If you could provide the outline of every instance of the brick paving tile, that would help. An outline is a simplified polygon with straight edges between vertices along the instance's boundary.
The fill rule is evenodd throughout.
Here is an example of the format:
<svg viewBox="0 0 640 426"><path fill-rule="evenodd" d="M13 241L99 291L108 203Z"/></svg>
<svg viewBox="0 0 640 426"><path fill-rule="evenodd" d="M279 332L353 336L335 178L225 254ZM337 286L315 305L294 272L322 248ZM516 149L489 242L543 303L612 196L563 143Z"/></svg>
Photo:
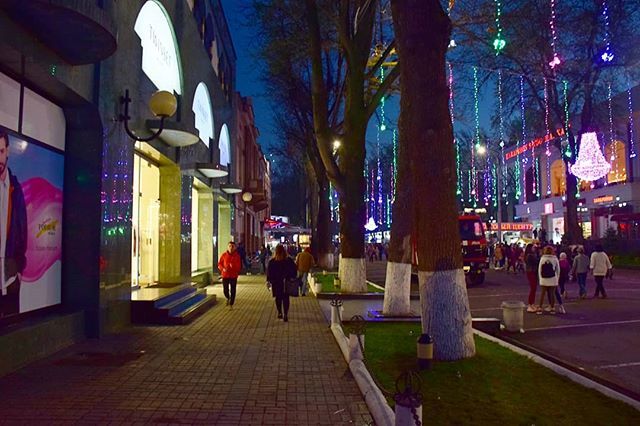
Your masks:
<svg viewBox="0 0 640 426"><path fill-rule="evenodd" d="M371 422L371 417L314 297L292 298L288 324L278 319L272 297L264 285L264 276L242 276L239 281L236 303L232 310L225 306L221 290L218 285L209 290L218 296L219 303L188 326L134 326L123 332L80 343L13 373L0 378L0 391L3 406L0 425L29 424L146 424L293 425L317 424L338 425L363 425ZM72 363L82 353L99 353L134 354L129 362L117 367Z"/></svg>

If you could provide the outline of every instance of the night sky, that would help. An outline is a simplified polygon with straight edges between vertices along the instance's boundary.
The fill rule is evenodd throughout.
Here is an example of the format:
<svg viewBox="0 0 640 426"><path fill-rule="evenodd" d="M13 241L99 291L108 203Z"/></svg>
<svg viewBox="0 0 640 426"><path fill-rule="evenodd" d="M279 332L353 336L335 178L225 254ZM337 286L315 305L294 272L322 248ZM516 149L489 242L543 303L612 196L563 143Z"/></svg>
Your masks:
<svg viewBox="0 0 640 426"><path fill-rule="evenodd" d="M265 154L269 154L270 147L280 143L273 128L272 110L276 107L271 105L260 80L261 64L254 60L253 56L257 47L255 40L257 32L248 18L246 11L248 0L221 0L233 40L234 46L237 56L237 89L243 96L253 97L256 124L260 132L259 142ZM490 85L480 92L481 102L481 127L490 128L490 120L492 97L483 95L494 91L494 87ZM385 113L388 128L395 127L399 111L398 100L396 95L394 99L389 99L386 104ZM378 121L374 115L370 123L367 136L368 156L374 156L376 151L375 147L377 138L376 127ZM391 143L392 135L391 131L381 132L380 141L382 145ZM471 128L471 122L457 121L456 128ZM461 109L461 101L456 107ZM456 115L461 113L463 111L456 111Z"/></svg>

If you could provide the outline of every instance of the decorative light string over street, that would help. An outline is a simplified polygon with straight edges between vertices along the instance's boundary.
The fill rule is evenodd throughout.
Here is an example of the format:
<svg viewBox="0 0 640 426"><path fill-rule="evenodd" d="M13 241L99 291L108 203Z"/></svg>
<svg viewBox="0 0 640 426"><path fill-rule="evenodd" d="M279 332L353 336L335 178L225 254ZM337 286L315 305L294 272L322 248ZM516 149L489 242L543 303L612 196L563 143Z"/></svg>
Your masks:
<svg viewBox="0 0 640 426"><path fill-rule="evenodd" d="M604 28L605 32L604 39L606 45L604 49L600 55L600 60L605 64L609 64L615 59L615 55L611 46L610 27L610 20L607 1L603 0L602 3L602 13L604 20Z"/></svg>
<svg viewBox="0 0 640 426"><path fill-rule="evenodd" d="M557 37L555 25L555 17L556 19L555 10L555 0L551 0L550 8L551 10L551 16L549 21L552 37L551 44L553 55L553 57L549 63L549 65L553 70L562 63L558 55L557 50L556 41L557 43Z"/></svg>
<svg viewBox="0 0 640 426"><path fill-rule="evenodd" d="M496 28L496 37L493 42L493 46L497 56L499 55L506 45L506 41L504 39L502 34L503 30L501 24L502 7L501 0L495 0L496 8L495 20Z"/></svg>
<svg viewBox="0 0 640 426"><path fill-rule="evenodd" d="M628 96L629 124L628 122L629 128L629 135L630 153L629 158L633 159L636 157L634 137L633 107L632 100L631 86L629 85L627 90Z"/></svg>

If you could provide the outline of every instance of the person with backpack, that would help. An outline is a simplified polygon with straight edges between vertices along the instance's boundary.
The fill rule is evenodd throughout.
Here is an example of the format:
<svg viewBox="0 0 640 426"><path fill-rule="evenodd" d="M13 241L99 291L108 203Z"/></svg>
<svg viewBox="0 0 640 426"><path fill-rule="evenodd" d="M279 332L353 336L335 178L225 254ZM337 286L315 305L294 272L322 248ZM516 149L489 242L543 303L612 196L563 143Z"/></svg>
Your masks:
<svg viewBox="0 0 640 426"><path fill-rule="evenodd" d="M604 251L602 245L598 244L595 248L595 251L591 254L590 263L590 268L592 271L596 284L596 290L593 298L597 298L599 295L603 298L607 298L607 295L603 285L604 278L612 267L610 260Z"/></svg>
<svg viewBox="0 0 640 426"><path fill-rule="evenodd" d="M540 260L538 271L539 281L541 289L540 302L536 313L540 316L543 312L542 306L543 305L545 294L548 295L550 306L549 312L553 315L555 315L555 291L558 285L560 271L560 267L558 259L553 253L553 248L550 246L546 246L543 250L543 255Z"/></svg>

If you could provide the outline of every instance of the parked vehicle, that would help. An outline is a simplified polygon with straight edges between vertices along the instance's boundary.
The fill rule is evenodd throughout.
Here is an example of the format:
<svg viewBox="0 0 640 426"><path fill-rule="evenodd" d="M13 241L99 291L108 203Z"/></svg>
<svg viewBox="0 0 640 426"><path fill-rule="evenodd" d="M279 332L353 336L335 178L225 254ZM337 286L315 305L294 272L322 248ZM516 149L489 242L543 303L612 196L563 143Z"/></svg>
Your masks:
<svg viewBox="0 0 640 426"><path fill-rule="evenodd" d="M459 226L462 246L463 264L467 285L479 285L483 283L485 278L485 271L489 266L488 247L485 232L484 225L479 215L461 215L459 218Z"/></svg>

